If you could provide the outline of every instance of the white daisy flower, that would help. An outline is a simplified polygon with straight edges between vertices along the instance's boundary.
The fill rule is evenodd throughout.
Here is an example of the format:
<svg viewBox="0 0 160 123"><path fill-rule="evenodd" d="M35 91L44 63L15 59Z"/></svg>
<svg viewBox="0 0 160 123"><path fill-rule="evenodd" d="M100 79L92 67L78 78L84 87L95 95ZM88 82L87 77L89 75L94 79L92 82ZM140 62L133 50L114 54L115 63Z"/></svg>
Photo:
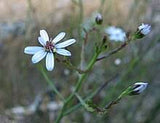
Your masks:
<svg viewBox="0 0 160 123"><path fill-rule="evenodd" d="M123 42L126 40L126 33L120 28L116 28L115 26L111 26L107 28L106 27L105 31L109 36L109 38L110 40L118 42L118 41Z"/></svg>
<svg viewBox="0 0 160 123"><path fill-rule="evenodd" d="M151 30L151 25L142 23L138 28L138 29L143 35L147 35Z"/></svg>
<svg viewBox="0 0 160 123"><path fill-rule="evenodd" d="M134 84L133 87L133 91L131 93L132 95L136 95L141 93L145 90L148 85L148 83L142 82L138 82Z"/></svg>
<svg viewBox="0 0 160 123"><path fill-rule="evenodd" d="M32 62L34 63L38 63L40 61L46 56L46 67L48 71L52 71L54 68L54 54L57 53L61 55L67 56L71 56L71 52L65 49L65 47L66 47L76 42L76 40L74 39L70 39L65 41L61 43L57 43L60 41L65 37L65 33L63 32L59 33L53 40L51 39L49 39L48 33L44 30L40 30L40 37L38 37L38 39L39 43L43 46L42 47L38 46L29 46L24 49L24 53L28 54L33 55L32 58Z"/></svg>

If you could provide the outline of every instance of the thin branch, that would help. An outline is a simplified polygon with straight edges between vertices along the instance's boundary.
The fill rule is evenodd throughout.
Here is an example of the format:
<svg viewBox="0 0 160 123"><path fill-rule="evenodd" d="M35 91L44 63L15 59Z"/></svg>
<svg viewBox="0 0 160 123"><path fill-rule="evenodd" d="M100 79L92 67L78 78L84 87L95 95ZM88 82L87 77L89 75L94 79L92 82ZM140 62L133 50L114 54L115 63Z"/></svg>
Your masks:
<svg viewBox="0 0 160 123"><path fill-rule="evenodd" d="M111 82L117 78L119 76L118 73L117 74L110 78L100 86L97 90L96 94L94 96L98 95L109 83L110 82Z"/></svg>
<svg viewBox="0 0 160 123"><path fill-rule="evenodd" d="M126 47L128 44L128 42L125 42L117 48L114 49L109 52L105 55L101 57L97 58L96 62L97 61L99 61L109 57L110 56L118 52L122 49Z"/></svg>
<svg viewBox="0 0 160 123"><path fill-rule="evenodd" d="M105 109L109 109L113 107L112 106L118 103L120 103L118 102L122 99L120 98L118 98L114 100L105 106Z"/></svg>
<svg viewBox="0 0 160 123"><path fill-rule="evenodd" d="M87 39L84 39L83 43L82 41L82 45L80 57L81 58L80 63L80 69L84 69L85 63L85 49L86 41L84 40L88 40Z"/></svg>
<svg viewBox="0 0 160 123"><path fill-rule="evenodd" d="M116 74L116 75L112 77L105 82L97 89L90 94L86 97L85 97L84 101L86 101L94 97L100 93L109 83L115 80L118 76L118 74ZM70 108L66 111L64 112L64 116L67 115L81 107L81 103L79 103L74 106Z"/></svg>
<svg viewBox="0 0 160 123"><path fill-rule="evenodd" d="M81 57L80 66L81 72L79 73L84 73L82 72L83 70L81 69L84 69L85 63L85 47L88 41L88 37L91 32L96 31L97 31L96 28L92 27L94 28L92 28L89 30L87 31L84 27L83 30L85 32L85 36L83 40L82 45L80 57Z"/></svg>

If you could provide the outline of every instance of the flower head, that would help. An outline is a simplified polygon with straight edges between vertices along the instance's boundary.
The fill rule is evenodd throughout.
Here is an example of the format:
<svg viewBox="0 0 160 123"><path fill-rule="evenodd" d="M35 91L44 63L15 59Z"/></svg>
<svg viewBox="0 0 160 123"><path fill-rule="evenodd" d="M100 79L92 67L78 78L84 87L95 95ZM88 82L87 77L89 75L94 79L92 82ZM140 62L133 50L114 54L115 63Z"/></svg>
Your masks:
<svg viewBox="0 0 160 123"><path fill-rule="evenodd" d="M140 34L147 35L151 30L151 25L142 23L138 28L138 30L142 33Z"/></svg>
<svg viewBox="0 0 160 123"><path fill-rule="evenodd" d="M109 38L110 40L118 42L119 41L124 42L126 39L126 34L121 28L117 28L113 26L111 26L107 28L106 27L105 31L109 36Z"/></svg>
<svg viewBox="0 0 160 123"><path fill-rule="evenodd" d="M145 90L148 85L148 83L142 82L139 82L135 83L132 87L132 92L131 90L130 95L137 95L141 93Z"/></svg>
<svg viewBox="0 0 160 123"><path fill-rule="evenodd" d="M55 53L66 56L71 56L71 55L70 51L69 51L64 48L76 42L76 40L74 39L70 39L61 43L57 43L60 41L65 37L65 33L63 32L59 33L53 40L51 39L49 39L48 33L44 30L40 30L40 37L38 37L38 39L39 43L43 46L42 47L38 46L29 46L24 49L24 53L28 54L33 55L32 57L32 61L33 63L37 63L43 59L45 56L46 58L46 67L48 71L52 71L54 68L54 55Z"/></svg>

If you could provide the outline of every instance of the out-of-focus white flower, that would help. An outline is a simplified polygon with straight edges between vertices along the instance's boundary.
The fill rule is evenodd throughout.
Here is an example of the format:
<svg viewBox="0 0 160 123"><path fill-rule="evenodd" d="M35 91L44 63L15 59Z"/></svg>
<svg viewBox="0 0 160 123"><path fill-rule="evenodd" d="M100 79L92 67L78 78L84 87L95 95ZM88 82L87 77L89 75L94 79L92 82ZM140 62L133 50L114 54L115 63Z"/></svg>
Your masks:
<svg viewBox="0 0 160 123"><path fill-rule="evenodd" d="M121 63L121 59L118 58L114 61L115 65L120 65Z"/></svg>
<svg viewBox="0 0 160 123"><path fill-rule="evenodd" d="M23 115L25 112L25 111L24 107L18 106L13 108L12 107L12 112L15 114L19 115Z"/></svg>
<svg viewBox="0 0 160 123"><path fill-rule="evenodd" d="M109 38L110 40L118 42L119 41L124 42L126 39L126 33L120 28L116 28L115 26L111 26L107 28L106 27L105 31L109 36Z"/></svg>
<svg viewBox="0 0 160 123"><path fill-rule="evenodd" d="M151 30L151 25L142 23L138 28L138 29L143 35L147 35Z"/></svg>
<svg viewBox="0 0 160 123"><path fill-rule="evenodd" d="M49 39L48 33L44 30L40 30L40 37L38 37L38 40L41 45L42 45L42 47L36 46L29 46L24 49L24 53L28 54L33 55L32 60L33 63L38 63L40 61L46 56L46 67L48 71L52 71L54 68L54 54L57 53L61 55L67 56L71 56L71 53L67 50L64 48L76 42L76 40L74 39L70 39L61 43L57 43L60 41L65 37L65 33L63 32L59 33L53 40L51 39Z"/></svg>
<svg viewBox="0 0 160 123"><path fill-rule="evenodd" d="M55 111L61 107L62 107L62 102L56 103L58 102L51 101L53 102L48 103L47 108L49 111Z"/></svg>
<svg viewBox="0 0 160 123"><path fill-rule="evenodd" d="M130 94L133 95L137 95L143 92L146 88L148 84L149 83L143 82L138 82L136 83L132 86L132 90Z"/></svg>

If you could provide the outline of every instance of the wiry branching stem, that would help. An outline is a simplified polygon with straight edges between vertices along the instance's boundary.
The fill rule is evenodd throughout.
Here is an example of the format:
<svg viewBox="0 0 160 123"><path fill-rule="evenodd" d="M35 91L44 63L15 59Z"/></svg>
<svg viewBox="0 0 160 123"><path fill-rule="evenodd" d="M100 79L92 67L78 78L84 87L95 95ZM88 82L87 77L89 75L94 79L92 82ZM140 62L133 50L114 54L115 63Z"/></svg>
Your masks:
<svg viewBox="0 0 160 123"><path fill-rule="evenodd" d="M64 115L64 111L65 111L67 106L72 100L76 92L78 92L81 87L81 86L85 79L88 74L87 73L83 73L85 74L82 74L78 80L74 90L71 95L67 98L63 105L62 109L56 121L56 123L59 123L62 118ZM91 60L88 65L87 69L89 70L92 69L92 68L95 63L98 56L100 52L96 52L93 56Z"/></svg>

